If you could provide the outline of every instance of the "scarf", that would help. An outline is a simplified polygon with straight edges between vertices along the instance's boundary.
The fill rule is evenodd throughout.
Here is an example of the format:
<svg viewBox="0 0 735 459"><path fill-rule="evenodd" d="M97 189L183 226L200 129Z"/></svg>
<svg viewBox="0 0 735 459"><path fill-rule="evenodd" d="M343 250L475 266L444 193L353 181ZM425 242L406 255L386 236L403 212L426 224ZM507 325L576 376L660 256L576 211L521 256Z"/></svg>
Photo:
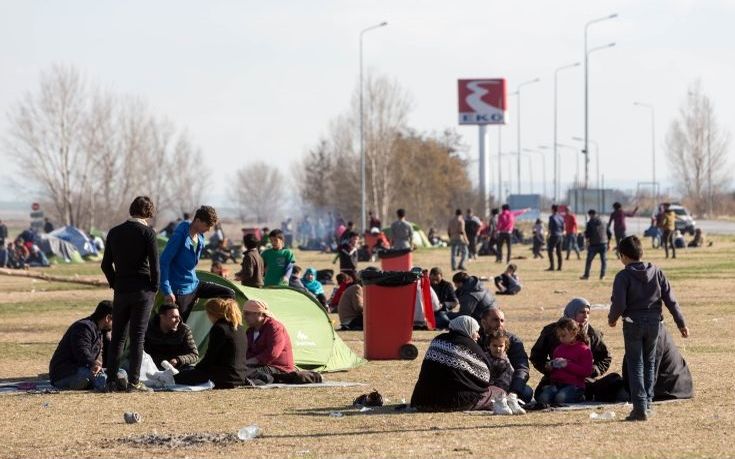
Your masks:
<svg viewBox="0 0 735 459"><path fill-rule="evenodd" d="M324 290L322 285L316 278L316 270L313 268L308 268L302 278L302 283L307 290L313 294L316 295L324 294ZM305 278L310 274L312 275L312 280L310 281Z"/></svg>
<svg viewBox="0 0 735 459"><path fill-rule="evenodd" d="M459 316L451 320L449 324L449 329L457 332L469 338L471 338L475 333L479 332L480 327L477 321L472 317L462 315L464 316Z"/></svg>

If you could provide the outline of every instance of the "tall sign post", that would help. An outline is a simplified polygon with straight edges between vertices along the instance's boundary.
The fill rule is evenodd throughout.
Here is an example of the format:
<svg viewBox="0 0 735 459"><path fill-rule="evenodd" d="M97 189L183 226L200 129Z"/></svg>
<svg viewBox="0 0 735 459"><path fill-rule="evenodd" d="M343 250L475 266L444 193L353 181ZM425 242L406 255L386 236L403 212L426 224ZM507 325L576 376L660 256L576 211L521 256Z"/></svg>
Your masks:
<svg viewBox="0 0 735 459"><path fill-rule="evenodd" d="M44 219L44 214L39 203L36 202L32 203L30 216L31 220L31 227L34 232L39 233L43 233Z"/></svg>
<svg viewBox="0 0 735 459"><path fill-rule="evenodd" d="M488 193L486 175L486 159L485 146L487 125L504 125L506 118L506 79L495 78L497 79L458 79L458 93L459 125L478 125L479 143L479 187L482 203L479 214L484 217L488 215Z"/></svg>

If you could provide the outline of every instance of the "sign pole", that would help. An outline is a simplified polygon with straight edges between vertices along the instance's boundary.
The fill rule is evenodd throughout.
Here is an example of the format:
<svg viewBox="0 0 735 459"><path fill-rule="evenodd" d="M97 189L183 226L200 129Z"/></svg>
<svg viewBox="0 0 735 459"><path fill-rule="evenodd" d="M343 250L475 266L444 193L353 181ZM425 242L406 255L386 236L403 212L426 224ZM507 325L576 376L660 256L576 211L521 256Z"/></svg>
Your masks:
<svg viewBox="0 0 735 459"><path fill-rule="evenodd" d="M487 193L486 170L486 153L485 149L486 125L481 124L478 126L479 140L479 192L481 200L481 204L478 210L479 215L486 217L487 201Z"/></svg>

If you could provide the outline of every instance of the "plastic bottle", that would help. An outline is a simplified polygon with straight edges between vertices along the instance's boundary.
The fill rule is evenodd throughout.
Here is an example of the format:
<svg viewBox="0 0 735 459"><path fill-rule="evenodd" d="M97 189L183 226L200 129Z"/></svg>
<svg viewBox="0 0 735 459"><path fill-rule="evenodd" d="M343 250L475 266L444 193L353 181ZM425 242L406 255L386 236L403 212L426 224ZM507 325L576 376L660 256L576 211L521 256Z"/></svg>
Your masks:
<svg viewBox="0 0 735 459"><path fill-rule="evenodd" d="M609 411L600 413L594 412L590 413L590 419L593 420L611 420L615 418L615 412Z"/></svg>
<svg viewBox="0 0 735 459"><path fill-rule="evenodd" d="M237 435L240 440L245 441L251 440L258 437L262 436L262 430L256 425L250 425L242 428L238 431Z"/></svg>
<svg viewBox="0 0 735 459"><path fill-rule="evenodd" d="M328 415L331 417L342 417L345 415L341 412L337 411L333 411Z"/></svg>

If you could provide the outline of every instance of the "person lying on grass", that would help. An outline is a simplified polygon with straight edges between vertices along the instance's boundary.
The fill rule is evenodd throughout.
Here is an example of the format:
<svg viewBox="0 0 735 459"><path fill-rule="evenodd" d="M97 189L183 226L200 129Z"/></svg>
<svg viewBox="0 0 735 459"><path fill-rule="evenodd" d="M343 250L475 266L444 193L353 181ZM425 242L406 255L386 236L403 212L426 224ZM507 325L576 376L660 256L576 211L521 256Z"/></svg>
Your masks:
<svg viewBox="0 0 735 459"><path fill-rule="evenodd" d="M73 323L64 334L53 355L49 365L49 377L52 385L61 390L79 390L94 389L98 391L106 390L107 376L103 366L103 349L106 336L112 329L112 314L113 306L111 301L106 300L99 303L91 316L84 318ZM120 370L120 377L125 379L125 385L128 382L124 371Z"/></svg>

